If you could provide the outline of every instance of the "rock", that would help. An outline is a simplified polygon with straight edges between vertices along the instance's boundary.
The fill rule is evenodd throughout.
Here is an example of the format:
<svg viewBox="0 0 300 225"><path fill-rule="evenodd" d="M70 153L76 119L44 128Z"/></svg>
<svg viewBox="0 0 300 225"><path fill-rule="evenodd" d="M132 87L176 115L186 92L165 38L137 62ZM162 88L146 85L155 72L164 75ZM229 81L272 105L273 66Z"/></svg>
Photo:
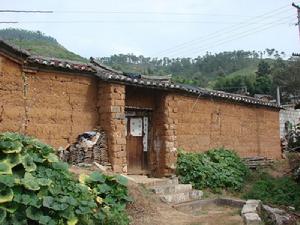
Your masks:
<svg viewBox="0 0 300 225"><path fill-rule="evenodd" d="M260 200L247 200L245 204L242 209L241 213L244 221L244 224L249 225L259 225L263 222L262 221L259 215L261 211L261 205L262 205Z"/></svg>
<svg viewBox="0 0 300 225"><path fill-rule="evenodd" d="M256 213L246 213L242 215L244 222L245 225L261 225L262 221L258 214Z"/></svg>
<svg viewBox="0 0 300 225"><path fill-rule="evenodd" d="M96 162L94 162L94 163L101 172L106 172L107 170L108 169L104 166L103 166Z"/></svg>
<svg viewBox="0 0 300 225"><path fill-rule="evenodd" d="M257 213L256 208L258 208L254 205L249 204L245 204L242 209L241 213L242 215L248 213Z"/></svg>
<svg viewBox="0 0 300 225"><path fill-rule="evenodd" d="M278 225L297 225L296 219L285 211L281 209L275 208L265 205L263 205L262 208L264 219L266 220L267 224Z"/></svg>

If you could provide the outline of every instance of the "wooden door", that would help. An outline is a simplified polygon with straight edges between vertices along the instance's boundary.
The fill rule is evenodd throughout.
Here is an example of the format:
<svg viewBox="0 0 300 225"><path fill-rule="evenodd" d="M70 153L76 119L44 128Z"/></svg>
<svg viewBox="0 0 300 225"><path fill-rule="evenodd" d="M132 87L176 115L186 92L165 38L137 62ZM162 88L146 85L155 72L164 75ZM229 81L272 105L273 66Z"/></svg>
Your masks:
<svg viewBox="0 0 300 225"><path fill-rule="evenodd" d="M126 147L127 154L128 168L128 173L133 174L139 174L143 173L143 117L128 117L127 120L127 135L126 140L127 138Z"/></svg>

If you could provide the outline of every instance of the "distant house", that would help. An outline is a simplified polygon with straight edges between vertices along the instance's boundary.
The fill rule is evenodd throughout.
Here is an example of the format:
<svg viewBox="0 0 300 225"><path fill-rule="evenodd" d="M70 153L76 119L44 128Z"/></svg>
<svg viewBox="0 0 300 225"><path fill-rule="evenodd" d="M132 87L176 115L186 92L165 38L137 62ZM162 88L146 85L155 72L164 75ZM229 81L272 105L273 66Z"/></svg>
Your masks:
<svg viewBox="0 0 300 225"><path fill-rule="evenodd" d="M255 98L265 102L269 102L273 100L274 100L273 96L264 94L255 94L254 97Z"/></svg>
<svg viewBox="0 0 300 225"><path fill-rule="evenodd" d="M135 77L106 67L93 60L89 63L81 63L32 55L28 52L8 44L0 40L0 131L14 131L35 136L56 147L63 146L72 143L78 134L91 130L96 127L101 127L107 134L110 161L115 172L133 173L146 173L156 176L168 175L174 172L178 147L193 152L199 152L222 146L233 149L243 157L260 155L276 159L281 157L279 130L279 108L273 104L249 97L204 89L186 85L175 84L166 79L139 76Z"/></svg>

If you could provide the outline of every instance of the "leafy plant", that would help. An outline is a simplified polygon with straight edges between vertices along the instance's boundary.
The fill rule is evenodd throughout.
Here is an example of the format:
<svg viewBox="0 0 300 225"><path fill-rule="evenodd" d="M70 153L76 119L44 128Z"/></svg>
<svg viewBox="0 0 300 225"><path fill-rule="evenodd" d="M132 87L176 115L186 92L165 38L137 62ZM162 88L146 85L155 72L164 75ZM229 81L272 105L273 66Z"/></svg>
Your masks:
<svg viewBox="0 0 300 225"><path fill-rule="evenodd" d="M295 182L292 178L288 177L275 178L266 173L260 173L256 180L250 189L247 193L243 195L244 198L249 199L259 199L266 203L274 204L279 205L292 206L296 208L296 210L300 210L300 185Z"/></svg>
<svg viewBox="0 0 300 225"><path fill-rule="evenodd" d="M128 224L128 218L124 210L126 203L130 200L127 193L126 182L123 178L111 176L106 176L96 172L85 178L84 182L80 182L69 172L67 163L59 161L54 151L50 146L46 145L35 139L14 133L4 133L0 135L0 223L4 225L38 224L51 225L58 225L63 224L74 225L113 224L109 221L115 221L114 224Z"/></svg>
<svg viewBox="0 0 300 225"><path fill-rule="evenodd" d="M210 150L204 153L189 153L179 152L177 163L177 173L182 183L191 183L193 187L199 189L206 188L210 188L215 191L221 188L226 188L234 190L239 190L243 187L244 180L248 174L248 168L244 165L242 161L237 154L232 151L223 148Z"/></svg>

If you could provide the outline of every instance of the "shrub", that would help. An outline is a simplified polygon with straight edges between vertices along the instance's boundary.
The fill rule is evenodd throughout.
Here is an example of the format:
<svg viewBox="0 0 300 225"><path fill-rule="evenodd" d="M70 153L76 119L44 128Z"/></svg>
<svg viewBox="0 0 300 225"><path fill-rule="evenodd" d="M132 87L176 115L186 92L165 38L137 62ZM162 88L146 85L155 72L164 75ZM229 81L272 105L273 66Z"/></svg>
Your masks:
<svg viewBox="0 0 300 225"><path fill-rule="evenodd" d="M97 172L93 173L89 176L82 178L80 183L69 171L67 164L59 161L54 151L50 146L46 145L35 139L14 133L4 133L0 135L0 224L7 225L39 224L52 225L63 224L74 225L113 224L128 224L128 218L124 211L125 205L128 200L127 189L125 185L125 180L120 177L106 176Z"/></svg>
<svg viewBox="0 0 300 225"><path fill-rule="evenodd" d="M244 180L248 173L248 168L244 165L242 161L237 154L232 151L225 149L222 148L210 150L204 153L189 153L179 152L178 156L177 165L177 173L181 182L184 183L191 183L193 187L198 189L207 188L211 188L212 190L216 190L222 188L226 188L234 190L239 190L243 187Z"/></svg>
<svg viewBox="0 0 300 225"><path fill-rule="evenodd" d="M250 189L247 193L243 195L244 198L249 199L259 199L266 203L278 205L293 206L298 210L300 210L300 185L295 182L292 178L288 177L275 178L265 173L260 173L256 180Z"/></svg>

